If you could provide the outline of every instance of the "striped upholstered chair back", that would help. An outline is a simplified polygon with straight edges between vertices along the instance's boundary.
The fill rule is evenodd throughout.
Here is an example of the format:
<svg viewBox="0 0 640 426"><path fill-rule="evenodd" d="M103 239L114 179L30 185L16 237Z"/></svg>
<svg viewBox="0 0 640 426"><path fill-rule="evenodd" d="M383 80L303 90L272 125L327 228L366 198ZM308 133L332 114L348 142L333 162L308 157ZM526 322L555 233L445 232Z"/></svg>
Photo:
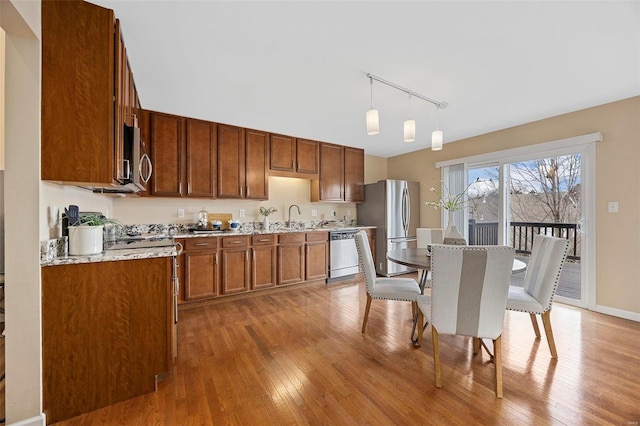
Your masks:
<svg viewBox="0 0 640 426"><path fill-rule="evenodd" d="M556 292L565 260L567 256L570 240L554 237L539 234L535 236L533 244L531 256L528 263L524 280L524 290L539 302L541 310L535 310L535 313L540 314L551 308L553 298ZM521 309L530 312L533 306L529 305Z"/></svg>
<svg viewBox="0 0 640 426"><path fill-rule="evenodd" d="M515 249L505 246L468 246L434 245L432 249L432 267L433 279L431 301L431 323L438 333L496 339L502 334L503 324Z"/></svg>

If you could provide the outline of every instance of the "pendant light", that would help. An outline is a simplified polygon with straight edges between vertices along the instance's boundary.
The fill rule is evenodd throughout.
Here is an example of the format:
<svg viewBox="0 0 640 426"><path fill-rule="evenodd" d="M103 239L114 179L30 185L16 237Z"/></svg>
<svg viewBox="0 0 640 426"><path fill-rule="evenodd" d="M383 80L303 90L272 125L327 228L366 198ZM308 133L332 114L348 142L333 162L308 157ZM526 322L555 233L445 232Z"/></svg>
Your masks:
<svg viewBox="0 0 640 426"><path fill-rule="evenodd" d="M431 147L432 151L437 151L442 150L443 144L443 131L441 130L436 130L432 132L432 136Z"/></svg>
<svg viewBox="0 0 640 426"><path fill-rule="evenodd" d="M407 119L409 120L404 121L404 142L410 143L415 141L416 135L416 129L415 120L411 119ZM411 116L411 94L409 94L409 116Z"/></svg>
<svg viewBox="0 0 640 426"><path fill-rule="evenodd" d="M373 80L370 76L370 84L371 88L370 97L370 109L366 113L366 119L367 135L375 135L379 134L379 118L378 111L374 109L372 105L373 95Z"/></svg>

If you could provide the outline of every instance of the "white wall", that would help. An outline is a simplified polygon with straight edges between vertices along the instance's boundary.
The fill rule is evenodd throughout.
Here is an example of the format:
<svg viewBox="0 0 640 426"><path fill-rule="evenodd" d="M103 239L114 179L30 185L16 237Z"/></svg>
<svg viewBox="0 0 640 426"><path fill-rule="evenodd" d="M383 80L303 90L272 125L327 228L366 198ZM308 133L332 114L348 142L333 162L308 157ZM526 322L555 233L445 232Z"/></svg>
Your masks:
<svg viewBox="0 0 640 426"><path fill-rule="evenodd" d="M5 239L11 243L11 250L6 252L5 291L6 417L7 423L44 424L42 412L41 323L39 244L39 228L36 224L40 221L39 197L40 187L40 1L27 1L3 0L0 4L0 24L6 33L5 139L6 144L5 153L6 166L5 177Z"/></svg>

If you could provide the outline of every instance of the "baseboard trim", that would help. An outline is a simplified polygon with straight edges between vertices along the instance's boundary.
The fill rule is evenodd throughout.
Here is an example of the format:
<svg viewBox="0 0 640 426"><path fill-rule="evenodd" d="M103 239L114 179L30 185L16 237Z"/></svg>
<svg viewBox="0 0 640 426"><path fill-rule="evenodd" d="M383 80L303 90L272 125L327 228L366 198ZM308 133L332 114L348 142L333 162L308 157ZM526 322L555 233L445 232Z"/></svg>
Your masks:
<svg viewBox="0 0 640 426"><path fill-rule="evenodd" d="M613 316L638 322L640 322L640 313L638 313L612 308L600 305L595 305L594 311L596 312Z"/></svg>
<svg viewBox="0 0 640 426"><path fill-rule="evenodd" d="M27 419L25 419L16 423L12 423L13 426L46 426L46 417L44 413L42 413L38 416Z"/></svg>

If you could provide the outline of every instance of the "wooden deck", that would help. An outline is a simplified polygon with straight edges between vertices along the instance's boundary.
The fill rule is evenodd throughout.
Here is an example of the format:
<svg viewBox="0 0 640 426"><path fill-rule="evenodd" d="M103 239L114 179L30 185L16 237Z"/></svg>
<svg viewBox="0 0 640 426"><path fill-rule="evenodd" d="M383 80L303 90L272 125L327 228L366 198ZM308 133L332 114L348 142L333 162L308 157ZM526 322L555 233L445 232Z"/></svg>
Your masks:
<svg viewBox="0 0 640 426"><path fill-rule="evenodd" d="M640 380L640 323L612 317L556 303L551 314L560 359L552 359L544 336L536 341L528 314L506 311L503 340L504 399L496 399L493 388L493 366L485 353L472 356L470 338L441 335L442 389L434 387L432 347L429 331L422 348L414 349L409 338L412 323L410 306L408 302L373 301L366 334L360 332L366 298L362 281L344 283L307 285L280 292L266 292L227 299L181 310L179 329L179 358L172 374L158 385L158 391L62 422L67 425L289 425L492 424L516 425L587 424L637 425L640 420Z"/></svg>

